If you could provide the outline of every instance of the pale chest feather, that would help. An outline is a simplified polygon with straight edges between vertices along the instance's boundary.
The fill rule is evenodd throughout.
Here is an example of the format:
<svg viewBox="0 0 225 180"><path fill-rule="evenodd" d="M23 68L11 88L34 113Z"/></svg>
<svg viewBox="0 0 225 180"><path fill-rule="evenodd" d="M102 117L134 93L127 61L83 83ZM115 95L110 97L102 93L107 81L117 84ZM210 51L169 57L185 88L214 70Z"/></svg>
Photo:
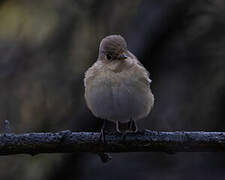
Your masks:
<svg viewBox="0 0 225 180"><path fill-rule="evenodd" d="M123 84L127 84L131 83L135 86L135 83L140 84L140 83L148 87L151 81L149 78L148 73L143 66L136 64L132 62L124 63L119 64L113 63L109 65L101 65L103 64L97 62L85 73L85 77L84 84L85 82L85 87L92 86L101 86L99 85L108 86L120 86Z"/></svg>
<svg viewBox="0 0 225 180"><path fill-rule="evenodd" d="M124 122L129 120L131 118L138 119L147 115L151 108L153 104L154 99L150 89L149 82L150 82L147 71L146 71L137 65L129 65L124 70L122 66L116 66L116 65L108 67L94 66L88 70L85 76L85 96L88 106L93 113L98 117L104 118L110 120L119 120ZM100 72L98 68L102 69Z"/></svg>

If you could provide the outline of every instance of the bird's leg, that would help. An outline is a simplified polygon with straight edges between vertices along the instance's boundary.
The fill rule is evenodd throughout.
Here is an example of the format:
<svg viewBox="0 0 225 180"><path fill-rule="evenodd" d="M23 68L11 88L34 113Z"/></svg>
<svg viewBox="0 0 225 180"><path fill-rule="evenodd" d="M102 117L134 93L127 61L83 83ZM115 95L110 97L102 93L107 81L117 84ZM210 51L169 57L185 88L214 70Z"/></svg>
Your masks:
<svg viewBox="0 0 225 180"><path fill-rule="evenodd" d="M133 126L134 122L131 118L130 121L128 123L128 130L125 131L122 136L123 138L124 141L126 138L127 133L132 133L133 131Z"/></svg>
<svg viewBox="0 0 225 180"><path fill-rule="evenodd" d="M103 126L102 124L101 130L100 139L102 143L105 143L105 133L104 129L105 129L106 120L104 120L103 122Z"/></svg>
<svg viewBox="0 0 225 180"><path fill-rule="evenodd" d="M136 121L135 121L131 119L129 123L129 131L137 133L136 132L138 131L138 127L137 126Z"/></svg>
<svg viewBox="0 0 225 180"><path fill-rule="evenodd" d="M121 132L119 128L119 121L117 119L116 124L116 130L118 133L122 133Z"/></svg>
<svg viewBox="0 0 225 180"><path fill-rule="evenodd" d="M135 133L138 132L138 127L136 121L133 120L133 123L131 124L133 124L135 129L134 130Z"/></svg>
<svg viewBox="0 0 225 180"><path fill-rule="evenodd" d="M133 130L133 123L132 118L129 122L129 132L132 132Z"/></svg>
<svg viewBox="0 0 225 180"><path fill-rule="evenodd" d="M126 138L126 134L128 133L124 132L123 133L120 131L119 126L119 121L117 119L116 124L116 130L118 133L122 133L122 137L122 138L124 142Z"/></svg>

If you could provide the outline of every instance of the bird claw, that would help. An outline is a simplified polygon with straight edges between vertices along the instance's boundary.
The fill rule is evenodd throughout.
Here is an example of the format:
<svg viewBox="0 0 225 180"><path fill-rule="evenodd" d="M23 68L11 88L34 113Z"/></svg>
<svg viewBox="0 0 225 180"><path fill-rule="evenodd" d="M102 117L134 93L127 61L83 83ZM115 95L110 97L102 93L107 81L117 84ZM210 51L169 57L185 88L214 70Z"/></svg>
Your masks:
<svg viewBox="0 0 225 180"><path fill-rule="evenodd" d="M132 120L130 120L129 124L130 122L129 127L129 131L127 132L136 133L138 132L138 128L136 122Z"/></svg>

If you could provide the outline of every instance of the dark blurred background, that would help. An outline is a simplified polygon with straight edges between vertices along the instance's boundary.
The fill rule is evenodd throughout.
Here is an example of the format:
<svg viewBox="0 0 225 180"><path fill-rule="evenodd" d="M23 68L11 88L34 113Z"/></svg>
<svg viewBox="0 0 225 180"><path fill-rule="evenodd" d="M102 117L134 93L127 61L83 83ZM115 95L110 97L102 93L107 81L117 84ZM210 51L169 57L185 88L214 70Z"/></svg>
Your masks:
<svg viewBox="0 0 225 180"><path fill-rule="evenodd" d="M0 118L1 125L6 118L11 122L12 131L16 133L58 131L69 129L73 131L99 131L102 121L94 117L85 106L83 80L85 71L96 61L98 53L98 46L102 38L111 34L121 34L126 38L129 48L139 59L150 72L150 76L153 81L151 87L156 99L154 108L149 117L138 123L141 128L164 131L225 131L225 92L225 0L219 0L175 0L171 1L161 0L114 1L92 0L69 0L65 1L55 0L41 0L37 1L23 0L1 0L0 5ZM225 176L225 153L178 153L174 155L154 152L150 153L129 153L113 154L113 160L106 164L102 163L97 155L85 153L69 154L43 154L32 157L27 155L0 156L0 179L9 180L17 179L30 180L54 180L61 179L70 180L75 179L79 180L90 179L94 180L109 179L149 179L156 180L167 179L171 180L190 179L202 179L209 180L214 179L223 180Z"/></svg>

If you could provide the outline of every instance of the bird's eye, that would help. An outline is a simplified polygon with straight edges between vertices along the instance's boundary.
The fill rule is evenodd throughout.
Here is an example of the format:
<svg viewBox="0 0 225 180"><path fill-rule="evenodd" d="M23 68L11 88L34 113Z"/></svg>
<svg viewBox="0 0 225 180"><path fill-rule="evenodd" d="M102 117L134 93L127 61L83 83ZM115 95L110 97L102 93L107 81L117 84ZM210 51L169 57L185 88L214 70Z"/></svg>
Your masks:
<svg viewBox="0 0 225 180"><path fill-rule="evenodd" d="M112 58L112 56L108 54L106 56L108 60L111 60Z"/></svg>

